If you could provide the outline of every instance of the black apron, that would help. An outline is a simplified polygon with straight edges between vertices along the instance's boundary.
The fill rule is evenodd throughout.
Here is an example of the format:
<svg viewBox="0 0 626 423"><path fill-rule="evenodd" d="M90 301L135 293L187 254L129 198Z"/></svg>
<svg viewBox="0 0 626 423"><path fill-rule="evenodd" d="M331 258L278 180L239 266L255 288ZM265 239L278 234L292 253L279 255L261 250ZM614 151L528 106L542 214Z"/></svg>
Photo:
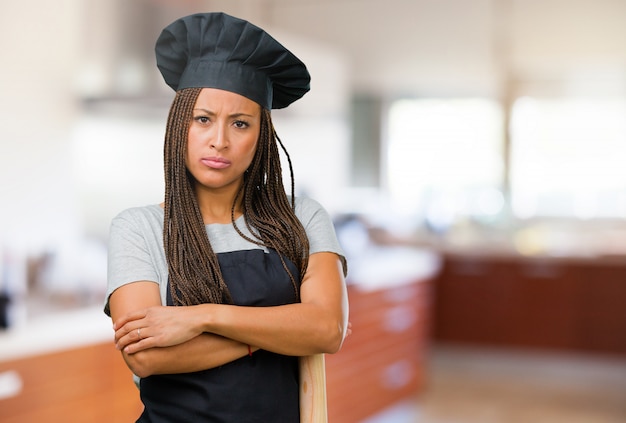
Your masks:
<svg viewBox="0 0 626 423"><path fill-rule="evenodd" d="M140 392L145 408L138 422L145 423L194 423L209 422L238 423L299 422L299 388L298 357L280 355L259 349L251 356L246 356L217 368L191 373L167 375L154 375L140 380ZM277 253L271 249L268 254L258 249L217 254L221 270L236 305L249 306L274 306L294 303L296 299L292 283ZM293 275L299 280L298 271L290 261L286 261ZM173 305L168 293L167 305Z"/></svg>

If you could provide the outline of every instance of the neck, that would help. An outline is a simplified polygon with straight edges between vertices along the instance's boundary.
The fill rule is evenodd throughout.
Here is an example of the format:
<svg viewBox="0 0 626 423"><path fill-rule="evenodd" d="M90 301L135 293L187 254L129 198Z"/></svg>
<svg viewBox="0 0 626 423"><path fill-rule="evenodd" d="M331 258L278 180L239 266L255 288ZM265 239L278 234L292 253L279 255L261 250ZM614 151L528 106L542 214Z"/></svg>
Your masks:
<svg viewBox="0 0 626 423"><path fill-rule="evenodd" d="M204 224L219 223L230 223L232 220L231 214L235 198L236 192L226 191L211 191L195 188L196 196ZM238 201L234 209L234 215L235 219L242 215L241 205L241 201Z"/></svg>

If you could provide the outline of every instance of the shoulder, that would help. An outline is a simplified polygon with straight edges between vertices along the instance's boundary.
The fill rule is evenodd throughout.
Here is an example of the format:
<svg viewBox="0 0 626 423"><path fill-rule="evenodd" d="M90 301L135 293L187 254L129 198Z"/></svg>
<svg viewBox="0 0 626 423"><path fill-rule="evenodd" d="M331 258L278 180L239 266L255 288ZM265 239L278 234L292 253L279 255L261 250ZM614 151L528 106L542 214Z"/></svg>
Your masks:
<svg viewBox="0 0 626 423"><path fill-rule="evenodd" d="M147 224L151 226L154 224L162 225L164 213L162 208L157 204L128 208L118 213L112 220L112 225L145 225Z"/></svg>
<svg viewBox="0 0 626 423"><path fill-rule="evenodd" d="M295 214L302 224L310 239L314 238L325 237L332 233L334 237L334 225L331 216L321 204L315 200L307 197L296 197L295 206Z"/></svg>
<svg viewBox="0 0 626 423"><path fill-rule="evenodd" d="M328 214L324 207L317 201L309 197L295 197L295 213L299 220L304 224L315 218L317 215L328 216Z"/></svg>
<svg viewBox="0 0 626 423"><path fill-rule="evenodd" d="M335 232L333 220L331 216L325 208L317 201L307 197L300 198L296 197L295 206L295 211L296 215L303 225L310 243L310 254L321 252L332 252L338 255L341 259L344 271L344 275L347 274L347 265L344 253L339 243Z"/></svg>
<svg viewBox="0 0 626 423"><path fill-rule="evenodd" d="M135 207L126 209L117 214L112 220L110 225L109 236L110 241L134 239L140 239L151 240L148 242L158 242L158 239L162 238L163 227L164 211L158 204L139 207Z"/></svg>

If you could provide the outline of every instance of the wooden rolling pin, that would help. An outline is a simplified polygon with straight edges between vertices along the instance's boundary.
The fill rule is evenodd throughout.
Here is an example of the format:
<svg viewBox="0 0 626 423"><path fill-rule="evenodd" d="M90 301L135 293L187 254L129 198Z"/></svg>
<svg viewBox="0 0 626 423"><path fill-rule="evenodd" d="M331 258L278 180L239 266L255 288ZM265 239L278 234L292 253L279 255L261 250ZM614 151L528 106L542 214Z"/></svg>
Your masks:
<svg viewBox="0 0 626 423"><path fill-rule="evenodd" d="M315 355L300 357L299 362L300 386L300 423L327 423L328 419L326 389L325 366L325 361L324 354L319 354Z"/></svg>

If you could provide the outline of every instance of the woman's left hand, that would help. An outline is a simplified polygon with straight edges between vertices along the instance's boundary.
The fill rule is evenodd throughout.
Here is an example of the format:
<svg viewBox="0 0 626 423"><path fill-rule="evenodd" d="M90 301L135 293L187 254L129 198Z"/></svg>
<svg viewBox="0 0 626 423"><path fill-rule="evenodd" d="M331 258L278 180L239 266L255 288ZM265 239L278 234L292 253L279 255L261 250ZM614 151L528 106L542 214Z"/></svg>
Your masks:
<svg viewBox="0 0 626 423"><path fill-rule="evenodd" d="M116 348L128 354L132 354L149 348L175 346L194 338L202 333L201 325L194 325L194 306L171 307L167 306L154 306L145 309L132 312L118 319L114 324Z"/></svg>

